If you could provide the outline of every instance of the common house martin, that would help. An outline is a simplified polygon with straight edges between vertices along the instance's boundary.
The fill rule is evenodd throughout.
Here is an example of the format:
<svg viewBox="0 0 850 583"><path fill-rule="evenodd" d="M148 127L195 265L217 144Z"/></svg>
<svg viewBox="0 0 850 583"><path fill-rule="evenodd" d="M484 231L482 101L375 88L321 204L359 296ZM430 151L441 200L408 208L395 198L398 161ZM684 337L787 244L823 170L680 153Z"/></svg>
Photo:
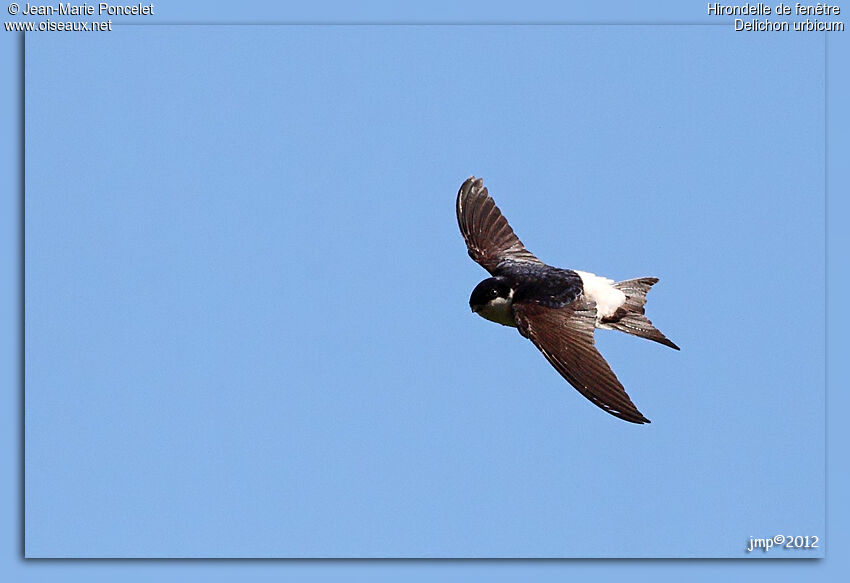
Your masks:
<svg viewBox="0 0 850 583"><path fill-rule="evenodd" d="M617 282L591 273L549 266L528 251L516 235L479 178L471 177L462 184L458 193L456 207L458 223L471 257L493 276L480 282L473 290L469 302L472 311L488 320L516 328L537 347L562 377L594 404L612 415L633 423L651 423L636 407L608 364L595 347L594 332L596 328L616 330L658 342L679 351L678 346L662 334L645 315L646 294L659 279L647 277Z"/></svg>

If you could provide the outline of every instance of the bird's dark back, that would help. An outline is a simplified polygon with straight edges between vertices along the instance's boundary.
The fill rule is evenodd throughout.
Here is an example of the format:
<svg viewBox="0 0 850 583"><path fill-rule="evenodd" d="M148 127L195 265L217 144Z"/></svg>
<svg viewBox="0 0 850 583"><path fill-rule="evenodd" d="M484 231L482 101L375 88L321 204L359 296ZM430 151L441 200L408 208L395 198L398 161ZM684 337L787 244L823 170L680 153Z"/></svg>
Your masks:
<svg viewBox="0 0 850 583"><path fill-rule="evenodd" d="M578 297L583 290L581 277L573 270L556 268L548 265L522 262L515 262L505 261L497 267L496 274L510 279L514 290L513 302L533 302L551 308L558 308L566 306Z"/></svg>

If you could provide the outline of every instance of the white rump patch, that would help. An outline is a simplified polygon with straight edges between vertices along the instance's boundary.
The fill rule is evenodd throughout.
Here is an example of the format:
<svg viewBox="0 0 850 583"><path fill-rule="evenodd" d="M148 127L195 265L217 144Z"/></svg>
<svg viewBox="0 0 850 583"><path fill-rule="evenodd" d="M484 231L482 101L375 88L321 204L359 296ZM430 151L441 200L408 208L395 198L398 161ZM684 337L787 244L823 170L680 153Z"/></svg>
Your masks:
<svg viewBox="0 0 850 583"><path fill-rule="evenodd" d="M614 287L614 280L592 274L592 273L574 270L581 277L583 285L585 297L595 302L597 311L597 327L604 328L610 328L609 326L598 323L602 318L613 315L619 307L625 303L626 297L622 291Z"/></svg>

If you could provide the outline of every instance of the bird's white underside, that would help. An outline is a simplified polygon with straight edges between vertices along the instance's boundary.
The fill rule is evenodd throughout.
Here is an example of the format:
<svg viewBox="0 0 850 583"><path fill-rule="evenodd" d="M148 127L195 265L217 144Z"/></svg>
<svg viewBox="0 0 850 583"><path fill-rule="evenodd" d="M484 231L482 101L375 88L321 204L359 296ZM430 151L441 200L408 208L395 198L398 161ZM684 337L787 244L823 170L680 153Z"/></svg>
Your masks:
<svg viewBox="0 0 850 583"><path fill-rule="evenodd" d="M514 290L510 290L508 298L496 298L490 301L478 311L479 315L488 320L507 326L516 327L516 324L511 307Z"/></svg>

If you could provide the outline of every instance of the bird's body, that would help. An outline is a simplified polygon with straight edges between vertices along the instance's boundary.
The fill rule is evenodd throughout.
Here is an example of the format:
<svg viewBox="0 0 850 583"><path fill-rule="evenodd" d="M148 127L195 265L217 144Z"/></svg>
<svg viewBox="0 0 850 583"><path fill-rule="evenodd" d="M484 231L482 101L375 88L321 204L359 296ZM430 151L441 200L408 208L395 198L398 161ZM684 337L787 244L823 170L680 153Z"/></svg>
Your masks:
<svg viewBox="0 0 850 583"><path fill-rule="evenodd" d="M533 301L551 308L561 308L569 304L582 293L582 281L576 272L539 264L509 261L504 261L497 266L494 277L482 282L486 288L489 281L497 278L507 286L508 293L507 297L499 296L491 300L476 304L478 314L487 319L508 326L517 327L513 312L513 302Z"/></svg>
<svg viewBox="0 0 850 583"><path fill-rule="evenodd" d="M530 339L565 379L597 406L618 417L636 423L650 422L636 408L610 368L594 346L593 330L597 328L617 330L650 339L679 350L677 346L656 329L644 314L646 294L657 278L641 278L619 282L587 272L549 266L525 249L489 195L481 180L471 177L461 186L457 201L458 222L471 257L491 273L491 277L480 282L471 293L470 302L472 310L488 320L517 328L522 335Z"/></svg>

